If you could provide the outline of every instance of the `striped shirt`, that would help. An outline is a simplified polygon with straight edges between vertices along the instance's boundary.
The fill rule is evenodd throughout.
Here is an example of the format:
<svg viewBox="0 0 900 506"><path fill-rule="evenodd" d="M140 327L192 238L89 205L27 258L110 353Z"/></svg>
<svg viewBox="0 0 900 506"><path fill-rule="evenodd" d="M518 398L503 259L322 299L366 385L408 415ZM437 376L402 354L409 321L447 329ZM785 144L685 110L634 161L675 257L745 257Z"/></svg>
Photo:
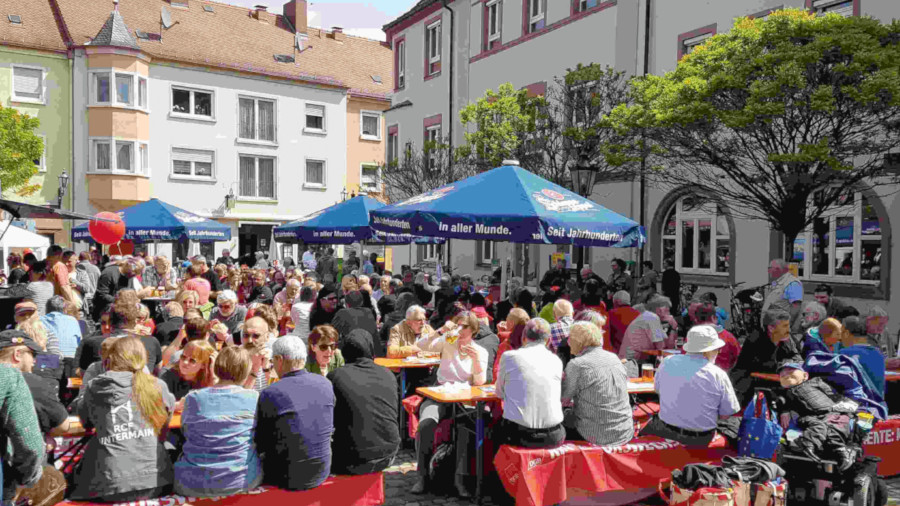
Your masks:
<svg viewBox="0 0 900 506"><path fill-rule="evenodd" d="M589 443L597 445L619 445L627 443L634 437L633 415L627 391L627 374L624 366L615 355L599 347L589 347L570 361L566 367L562 385L562 396L564 400L570 399L574 402L575 428Z"/></svg>

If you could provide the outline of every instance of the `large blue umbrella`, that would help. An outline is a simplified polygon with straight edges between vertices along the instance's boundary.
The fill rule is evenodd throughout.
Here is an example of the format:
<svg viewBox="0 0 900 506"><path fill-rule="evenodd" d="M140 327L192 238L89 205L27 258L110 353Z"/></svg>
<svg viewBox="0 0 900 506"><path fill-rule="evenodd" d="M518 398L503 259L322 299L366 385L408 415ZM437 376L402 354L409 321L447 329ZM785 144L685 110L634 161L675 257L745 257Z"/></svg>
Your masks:
<svg viewBox="0 0 900 506"><path fill-rule="evenodd" d="M522 243L568 244L595 247L639 247L645 240L644 230L636 222L519 167L513 166L502 166L371 212L373 229L390 233L411 233L415 235Z"/></svg>
<svg viewBox="0 0 900 506"><path fill-rule="evenodd" d="M232 238L230 226L197 215L154 198L126 208L118 212L126 224L126 232L124 238L139 243L159 241L172 242L186 239L203 242L216 241L228 241ZM72 241L91 241L87 222L72 228Z"/></svg>
<svg viewBox="0 0 900 506"><path fill-rule="evenodd" d="M415 238L409 234L381 233L374 230L370 225L370 212L386 205L364 194L350 199L315 212L294 221L275 227L273 231L274 239L279 242L292 242L301 241L305 243L350 244L357 242L392 245L407 244L414 240L418 242L428 241L428 238Z"/></svg>

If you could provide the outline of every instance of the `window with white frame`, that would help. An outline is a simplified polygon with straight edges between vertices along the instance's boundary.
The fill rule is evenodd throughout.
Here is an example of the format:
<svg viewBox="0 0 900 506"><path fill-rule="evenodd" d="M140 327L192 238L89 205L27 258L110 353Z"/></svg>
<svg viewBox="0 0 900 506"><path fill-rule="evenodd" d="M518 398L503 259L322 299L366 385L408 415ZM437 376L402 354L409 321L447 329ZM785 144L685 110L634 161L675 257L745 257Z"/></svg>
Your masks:
<svg viewBox="0 0 900 506"><path fill-rule="evenodd" d="M406 61L405 50L406 47L405 40L402 40L397 42L397 65L398 70L397 72L398 76L397 89L405 89L405 65Z"/></svg>
<svg viewBox="0 0 900 506"><path fill-rule="evenodd" d="M398 131L394 130L389 132L388 136L387 145L387 163L390 164L399 163L399 138Z"/></svg>
<svg viewBox="0 0 900 506"><path fill-rule="evenodd" d="M441 125L434 125L426 129L426 141L434 144L427 150L431 152L428 159L428 166L429 170L435 170L437 167L437 157L436 150L433 146L441 142Z"/></svg>
<svg viewBox="0 0 900 506"><path fill-rule="evenodd" d="M172 148L172 175L177 178L194 179L214 179L215 152L210 150L202 150L186 148Z"/></svg>
<svg viewBox="0 0 900 506"><path fill-rule="evenodd" d="M367 193L379 193L381 190L380 169L377 164L361 164L360 181L360 190Z"/></svg>
<svg viewBox="0 0 900 506"><path fill-rule="evenodd" d="M45 172L47 168L46 166L47 146L47 141L45 136L41 135L36 135L43 140L43 150L41 156L33 161L36 169L40 172Z"/></svg>
<svg viewBox="0 0 900 506"><path fill-rule="evenodd" d="M532 33L542 29L546 26L546 0L528 0L529 8L529 33Z"/></svg>
<svg viewBox="0 0 900 506"><path fill-rule="evenodd" d="M276 136L275 127L275 101L249 97L239 97L239 130L238 137L242 140L251 140L275 143Z"/></svg>
<svg viewBox="0 0 900 506"><path fill-rule="evenodd" d="M91 163L90 171L95 172L127 173L132 174L149 175L149 143L139 141L110 138L92 138L90 142L91 149L90 158Z"/></svg>
<svg viewBox="0 0 900 506"><path fill-rule="evenodd" d="M496 243L493 241L489 241L485 240L483 241L478 241L479 245L479 256L478 261L482 264L491 264L491 263L495 256L495 249Z"/></svg>
<svg viewBox="0 0 900 506"><path fill-rule="evenodd" d="M379 112L369 111L362 111L360 114L360 134L363 139L381 141L381 115Z"/></svg>
<svg viewBox="0 0 900 506"><path fill-rule="evenodd" d="M707 33L686 39L682 41L682 55L685 56L693 52L696 48L702 44L714 34L711 33Z"/></svg>
<svg viewBox="0 0 900 506"><path fill-rule="evenodd" d="M854 2L851 0L813 0L812 5L813 11L819 14L833 13L845 17L849 17L853 16L854 8Z"/></svg>
<svg viewBox="0 0 900 506"><path fill-rule="evenodd" d="M598 4L598 0L578 0L578 12L583 12L589 9L594 7Z"/></svg>
<svg viewBox="0 0 900 506"><path fill-rule="evenodd" d="M316 104L306 104L305 109L305 124L304 131L316 133L324 133L326 128L325 121L325 106Z"/></svg>
<svg viewBox="0 0 900 506"><path fill-rule="evenodd" d="M90 105L106 105L125 108L132 108L147 110L148 106L148 87L147 78L131 72L124 72L111 69L105 70L92 70L90 74Z"/></svg>
<svg viewBox="0 0 900 506"><path fill-rule="evenodd" d="M171 90L172 104L171 109L172 115L203 119L211 119L214 117L213 108L214 95L212 91L190 89L181 87L173 86Z"/></svg>
<svg viewBox="0 0 900 506"><path fill-rule="evenodd" d="M255 198L271 200L276 200L276 194L275 159L271 157L251 155L239 155L239 177L240 197Z"/></svg>
<svg viewBox="0 0 900 506"><path fill-rule="evenodd" d="M437 21L426 27L426 52L428 64L426 71L426 75L431 75L440 71L441 55L441 22Z"/></svg>
<svg viewBox="0 0 900 506"><path fill-rule="evenodd" d="M702 274L725 275L730 272L730 239L732 234L728 218L720 204L698 195L687 195L677 200L670 208L662 225L662 263L672 259L680 272Z"/></svg>
<svg viewBox="0 0 900 506"><path fill-rule="evenodd" d="M421 250L422 254L421 256L421 260L426 261L438 261L442 251L442 244L423 244Z"/></svg>
<svg viewBox="0 0 900 506"><path fill-rule="evenodd" d="M304 187L323 188L326 186L326 164L324 160L306 159L304 185Z"/></svg>
<svg viewBox="0 0 900 506"><path fill-rule="evenodd" d="M798 272L801 278L805 279L848 283L877 284L880 280L883 266L882 243L883 223L872 201L876 197L850 190L842 197L836 206L814 221L811 227L797 237L794 243L792 262L798 263Z"/></svg>
<svg viewBox="0 0 900 506"><path fill-rule="evenodd" d="M16 102L35 103L44 104L46 98L45 77L46 73L44 69L36 67L13 65L12 67L13 79L12 101Z"/></svg>
<svg viewBox="0 0 900 506"><path fill-rule="evenodd" d="M487 38L485 45L487 50L491 49L500 43L502 29L501 18L502 0L491 0L485 5L486 15L487 30L486 28Z"/></svg>

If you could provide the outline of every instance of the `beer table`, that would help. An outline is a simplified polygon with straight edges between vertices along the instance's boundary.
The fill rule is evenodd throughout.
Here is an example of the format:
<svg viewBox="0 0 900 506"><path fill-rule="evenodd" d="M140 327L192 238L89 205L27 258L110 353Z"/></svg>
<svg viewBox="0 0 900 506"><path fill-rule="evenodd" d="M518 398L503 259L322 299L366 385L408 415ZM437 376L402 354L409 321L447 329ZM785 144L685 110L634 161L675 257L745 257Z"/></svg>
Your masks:
<svg viewBox="0 0 900 506"><path fill-rule="evenodd" d="M401 393L399 414L400 418L400 426L401 438L405 438L404 434L405 418L402 403L404 394L406 396L406 369L418 369L429 368L440 364L440 358L429 359L413 357L409 360L400 358L396 359L380 357L373 360L376 364L390 369L393 371L399 371L400 375L400 385Z"/></svg>
<svg viewBox="0 0 900 506"><path fill-rule="evenodd" d="M67 389L73 390L80 389L83 383L82 378L76 377L68 378L67 385Z"/></svg>
<svg viewBox="0 0 900 506"><path fill-rule="evenodd" d="M654 356L661 356L666 357L664 356L678 355L683 353L680 349L667 349L659 350L655 349L653 350L647 350L640 352L647 355Z"/></svg>
<svg viewBox="0 0 900 506"><path fill-rule="evenodd" d="M486 402L499 402L500 398L496 395L493 385L485 385L481 386L474 386L458 392L446 393L439 387L418 387L416 392L426 398L439 403L449 403L454 404L454 420L455 418L455 404L470 404L474 402L476 407L475 412L476 460L476 500L479 505L482 499L483 471L484 461L483 463L484 421L482 415Z"/></svg>
<svg viewBox="0 0 900 506"><path fill-rule="evenodd" d="M71 437L75 438L84 437L89 435L89 431L85 429L79 417L75 416L71 416L66 420L69 422L71 430L66 433L65 437ZM177 411L171 415L168 425L169 429L181 429L182 425L181 421L182 411Z"/></svg>
<svg viewBox="0 0 900 506"><path fill-rule="evenodd" d="M763 373L755 372L751 373L751 377L774 382L779 382L779 375L775 373ZM887 370L885 374L885 382L895 382L900 381L900 370Z"/></svg>

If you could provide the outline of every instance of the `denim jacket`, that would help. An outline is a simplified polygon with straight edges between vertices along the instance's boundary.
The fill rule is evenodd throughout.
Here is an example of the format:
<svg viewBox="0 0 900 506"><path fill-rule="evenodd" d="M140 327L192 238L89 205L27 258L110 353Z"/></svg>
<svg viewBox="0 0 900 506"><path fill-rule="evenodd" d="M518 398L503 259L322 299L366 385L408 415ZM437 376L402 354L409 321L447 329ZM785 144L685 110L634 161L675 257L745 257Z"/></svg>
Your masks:
<svg viewBox="0 0 900 506"><path fill-rule="evenodd" d="M184 496L205 497L227 495L255 488L262 482L262 474L260 460L253 441L255 415L259 394L255 391L236 386L223 387L209 387L189 392L185 398L182 425L186 441L183 447L183 454L175 464L175 492Z"/></svg>

